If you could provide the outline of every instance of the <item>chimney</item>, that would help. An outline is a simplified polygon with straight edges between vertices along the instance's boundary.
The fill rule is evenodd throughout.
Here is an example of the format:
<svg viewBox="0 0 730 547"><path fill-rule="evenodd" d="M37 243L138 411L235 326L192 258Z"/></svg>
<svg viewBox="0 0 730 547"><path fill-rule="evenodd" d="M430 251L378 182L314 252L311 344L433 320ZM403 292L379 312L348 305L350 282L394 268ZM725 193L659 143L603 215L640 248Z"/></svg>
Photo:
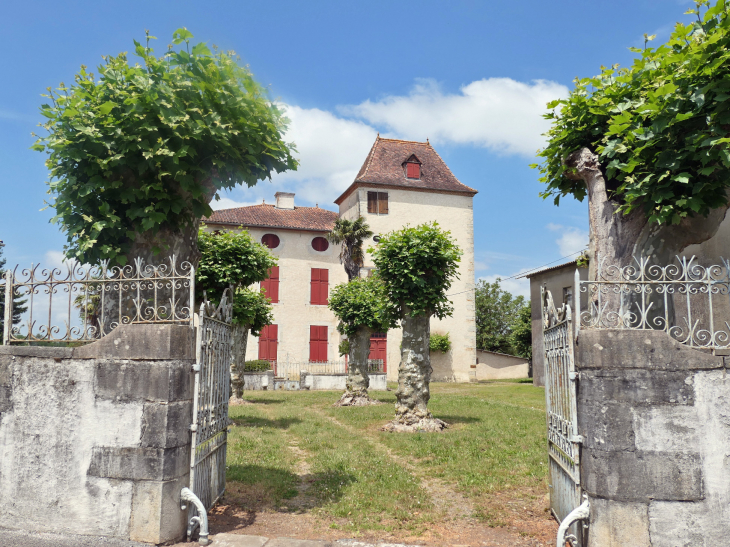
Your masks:
<svg viewBox="0 0 730 547"><path fill-rule="evenodd" d="M294 202L295 193L280 192L275 193L276 203L276 209L295 209Z"/></svg>

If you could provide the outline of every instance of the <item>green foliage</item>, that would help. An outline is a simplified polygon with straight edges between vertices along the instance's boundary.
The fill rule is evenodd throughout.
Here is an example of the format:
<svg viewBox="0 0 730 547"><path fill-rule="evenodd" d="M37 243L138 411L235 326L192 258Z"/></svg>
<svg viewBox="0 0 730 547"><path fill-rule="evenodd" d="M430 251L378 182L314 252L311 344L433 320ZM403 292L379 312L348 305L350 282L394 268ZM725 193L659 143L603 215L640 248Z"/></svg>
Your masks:
<svg viewBox="0 0 730 547"><path fill-rule="evenodd" d="M204 290L209 297L218 302L224 290L232 285L236 287L246 287L267 278L269 270L277 264L277 260L266 247L254 240L246 230L239 232L228 231L222 232L207 232L203 226L199 232L198 246L202 256L196 272L196 301L201 301Z"/></svg>
<svg viewBox="0 0 730 547"><path fill-rule="evenodd" d="M366 278L356 278L349 282L337 285L330 293L328 306L335 314L339 320L338 331L345 335L354 335L359 326L364 326L376 331L385 331L394 326L395 322L387 296L386 288L377 276Z"/></svg>
<svg viewBox="0 0 730 547"><path fill-rule="evenodd" d="M233 323L250 328L253 335L258 335L263 327L273 322L273 314L269 299L259 292L248 288L251 284L264 280L268 275L269 270L277 264L276 259L265 246L255 241L247 231L235 232L230 231L220 232L206 232L203 226L199 232L198 244L201 254L200 262L196 271L196 302L202 302L204 291L210 301L220 302L223 292L232 285L235 289L233 303Z"/></svg>
<svg viewBox="0 0 730 547"><path fill-rule="evenodd" d="M627 213L638 208L643 210L650 222L677 223L683 218L697 214L707 215L710 210L726 203L726 191L730 184L730 133L730 21L726 0L719 0L701 15L701 6L709 6L709 0L701 0L691 12L698 20L687 25L678 23L668 42L656 48L646 47L653 36L646 36L644 49L629 48L639 55L630 68L602 67L600 76L575 80L575 88L567 99L553 101L547 105L553 111L544 116L553 122L547 136L549 145L539 153L544 162L538 166L543 176L539 179L548 185L542 197L553 196L557 205L561 196L572 195L581 201L586 195L585 183L570 178L562 161L569 154L582 147L587 147L599 154L612 198L619 202L621 211Z"/></svg>
<svg viewBox="0 0 730 547"><path fill-rule="evenodd" d="M262 292L249 288L239 287L235 290L233 302L233 324L241 325L249 329L254 336L258 336L264 327L273 323L274 319L272 307L269 299Z"/></svg>
<svg viewBox="0 0 730 547"><path fill-rule="evenodd" d="M349 341L348 339L344 339L340 341L338 348L338 353L340 357L347 355L349 355L350 347Z"/></svg>
<svg viewBox="0 0 730 547"><path fill-rule="evenodd" d="M458 267L462 251L451 237L450 232L441 230L437 222L411 227L409 226L382 236L376 248L369 248L378 272L385 285L396 316L402 317L408 314L415 316L425 314L443 318L452 314L453 308L446 294L454 279L458 278Z"/></svg>
<svg viewBox="0 0 730 547"><path fill-rule="evenodd" d="M500 285L501 281L499 277L495 282L490 283L482 279L477 284L475 291L475 309L477 333L476 338L477 347L484 350L516 355L517 350L513 345L512 338L512 329L521 312L526 306L529 310L529 305L522 296L515 297L510 293L502 289Z"/></svg>
<svg viewBox="0 0 730 547"><path fill-rule="evenodd" d="M0 246L0 344L2 344L4 339L5 315L5 285L1 282L5 279L6 271L3 267L6 265L6 260L3 256L3 250ZM12 324L17 325L21 320L21 315L27 311L27 299L23 298L17 294L13 294L13 307Z"/></svg>
<svg viewBox="0 0 730 547"><path fill-rule="evenodd" d="M271 362L264 360L253 360L251 361L246 361L244 365L244 370L247 372L264 372L272 369Z"/></svg>
<svg viewBox="0 0 730 547"><path fill-rule="evenodd" d="M532 359L532 331L531 308L529 301L520 308L510 327L509 341L513 351L513 354L528 359Z"/></svg>
<svg viewBox="0 0 730 547"><path fill-rule="evenodd" d="M339 255L340 263L344 265L349 281L359 276L359 268L363 265L364 255L362 245L364 240L374 235L362 215L354 221L341 218L336 219L332 230L327 236L328 240L334 244L341 245L341 250Z"/></svg>
<svg viewBox="0 0 730 547"><path fill-rule="evenodd" d="M67 234L66 256L91 264L102 259L116 259L120 264L136 235L163 229L179 230L212 213L209 202L216 192L243 183L251 186L275 173L298 167L291 153L293 148L282 140L286 121L278 107L268 97L265 89L255 82L249 68L238 63L234 52L211 52L204 42L191 46L192 34L183 28L173 33L173 43L162 57L155 56L147 38L146 47L135 41L135 52L143 64L128 65L126 53L105 57L98 69L98 78L83 65L71 87L61 83L57 90L48 89L48 103L41 106L48 135L37 139L32 149L49 153L51 206L57 210L54 219Z"/></svg>
<svg viewBox="0 0 730 547"><path fill-rule="evenodd" d="M430 335L429 346L431 351L436 351L446 353L451 350L451 341L448 333L444 334L437 334L433 333Z"/></svg>

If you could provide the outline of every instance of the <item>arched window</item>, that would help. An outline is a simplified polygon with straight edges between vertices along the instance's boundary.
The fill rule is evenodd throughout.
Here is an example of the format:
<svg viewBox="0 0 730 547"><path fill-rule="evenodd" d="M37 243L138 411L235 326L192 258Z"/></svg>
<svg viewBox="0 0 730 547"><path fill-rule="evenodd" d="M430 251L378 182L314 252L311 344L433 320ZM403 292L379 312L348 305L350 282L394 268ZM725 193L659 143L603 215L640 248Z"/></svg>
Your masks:
<svg viewBox="0 0 730 547"><path fill-rule="evenodd" d="M327 239L323 237L315 237L311 243L313 249L320 252L326 251L329 247L329 243Z"/></svg>
<svg viewBox="0 0 730 547"><path fill-rule="evenodd" d="M280 240L278 236L274 234L265 234L261 239L261 243L270 249L273 249L278 247L280 243Z"/></svg>

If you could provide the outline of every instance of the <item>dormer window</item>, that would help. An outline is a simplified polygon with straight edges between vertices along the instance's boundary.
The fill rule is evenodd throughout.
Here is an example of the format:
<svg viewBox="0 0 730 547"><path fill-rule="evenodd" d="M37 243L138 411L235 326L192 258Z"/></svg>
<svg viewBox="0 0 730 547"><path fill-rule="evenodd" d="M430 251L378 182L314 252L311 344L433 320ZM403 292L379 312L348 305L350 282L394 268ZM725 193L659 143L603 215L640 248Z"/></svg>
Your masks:
<svg viewBox="0 0 730 547"><path fill-rule="evenodd" d="M406 177L409 179L420 179L421 175L421 163L415 155L411 155L405 162L406 172Z"/></svg>

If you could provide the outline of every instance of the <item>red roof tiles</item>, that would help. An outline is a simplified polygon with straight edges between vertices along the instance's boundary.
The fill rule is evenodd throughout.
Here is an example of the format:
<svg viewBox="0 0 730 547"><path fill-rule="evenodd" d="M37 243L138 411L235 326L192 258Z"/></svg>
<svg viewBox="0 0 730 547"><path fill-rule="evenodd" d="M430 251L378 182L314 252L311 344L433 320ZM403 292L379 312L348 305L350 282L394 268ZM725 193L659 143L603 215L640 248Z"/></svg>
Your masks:
<svg viewBox="0 0 730 547"><path fill-rule="evenodd" d="M463 184L456 178L442 159L429 142L420 142L381 138L378 136L369 154L351 186L334 202L338 204L356 187L362 184L372 184L418 190L475 195L477 191ZM407 179L404 164L414 154L421 164L421 174L420 179Z"/></svg>
<svg viewBox="0 0 730 547"><path fill-rule="evenodd" d="M215 224L232 225L248 227L264 227L294 229L314 231L331 231L339 213L324 209L308 207L296 207L292 209L278 209L274 205L262 204L253 206L219 210L215 211L211 216L203 221L209 224Z"/></svg>

